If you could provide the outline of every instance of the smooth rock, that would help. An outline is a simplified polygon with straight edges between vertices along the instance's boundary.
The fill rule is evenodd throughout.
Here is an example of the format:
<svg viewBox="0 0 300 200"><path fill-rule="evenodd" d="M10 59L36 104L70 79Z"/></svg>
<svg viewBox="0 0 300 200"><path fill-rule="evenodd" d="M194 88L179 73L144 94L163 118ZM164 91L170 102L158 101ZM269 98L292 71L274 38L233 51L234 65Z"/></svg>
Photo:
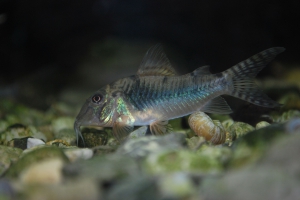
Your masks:
<svg viewBox="0 0 300 200"><path fill-rule="evenodd" d="M300 195L300 167L299 163L300 147L300 134L295 134L291 135L285 135L285 137L279 137L272 141L269 148L265 151L263 156L258 160L247 167L229 171L220 177L212 178L204 178L200 187L200 194L204 199L241 200L239 199L247 200L251 200L255 199L260 200L283 200L281 199L290 200L299 199Z"/></svg>
<svg viewBox="0 0 300 200"><path fill-rule="evenodd" d="M39 139L35 138L28 138L27 141L27 148L31 148L39 145L44 145L45 143L45 142Z"/></svg>
<svg viewBox="0 0 300 200"><path fill-rule="evenodd" d="M0 199L3 200L7 200L16 199L16 191L13 187L12 185L8 180L4 179L0 179Z"/></svg>
<svg viewBox="0 0 300 200"><path fill-rule="evenodd" d="M157 182L155 178L150 177L142 175L143 176L133 176L129 177L117 182L108 192L104 197L104 199L111 200L120 199L141 200L152 200L156 199L161 200L163 199L161 195L160 194L160 189L157 185Z"/></svg>
<svg viewBox="0 0 300 200"><path fill-rule="evenodd" d="M64 168L64 173L68 176L81 178L80 177L88 178L99 181L99 183L112 182L123 179L128 176L141 176L141 171L140 167L136 161L132 158L125 156L114 154L107 155L95 156L90 159L82 161L78 161L67 165Z"/></svg>
<svg viewBox="0 0 300 200"><path fill-rule="evenodd" d="M292 119L285 124L285 131L290 134L296 134L300 132L300 118L294 118Z"/></svg>
<svg viewBox="0 0 300 200"><path fill-rule="evenodd" d="M88 200L97 200L101 199L101 191L97 182L91 179L81 178L80 180L76 180L64 181L63 183L51 184L39 184L31 185L33 184L27 185L23 184L19 195L20 199L41 200L41 199L46 200L83 200L81 199Z"/></svg>
<svg viewBox="0 0 300 200"><path fill-rule="evenodd" d="M73 162L77 160L86 160L92 158L93 154L93 150L92 149L84 148L71 147L69 148L64 148L63 150L65 154L71 162Z"/></svg>
<svg viewBox="0 0 300 200"><path fill-rule="evenodd" d="M244 166L248 164L254 163L261 158L265 151L270 145L274 140L285 134L284 124L273 124L266 127L258 129L236 140L233 144L233 149L234 149L232 158L230 162L231 167L240 167Z"/></svg>
<svg viewBox="0 0 300 200"><path fill-rule="evenodd" d="M29 167L25 169L20 173L19 178L22 184L27 184L39 183L44 184L52 184L59 183L63 180L62 173L62 168L64 164L64 161L60 158L50 158L52 159L43 160L37 163L33 164Z"/></svg>
<svg viewBox="0 0 300 200"><path fill-rule="evenodd" d="M184 134L176 133L172 133L162 136L150 136L142 137L132 140L128 140L121 146L117 149L117 153L123 155L128 155L134 158L142 158L150 154L154 154L160 152L173 150L177 150L186 147L185 135Z"/></svg>
<svg viewBox="0 0 300 200"><path fill-rule="evenodd" d="M29 148L27 152L23 152L23 155L21 155L20 159L15 163L6 171L5 176L5 177L10 178L18 178L23 172L27 170L31 167L43 161L45 161L51 159L59 159L63 161L64 163L68 162L68 159L63 152L62 149L52 146L37 146L35 147L30 149Z"/></svg>
<svg viewBox="0 0 300 200"><path fill-rule="evenodd" d="M139 128L129 134L128 139L134 139L145 136L147 131L147 126L143 126Z"/></svg>
<svg viewBox="0 0 300 200"><path fill-rule="evenodd" d="M7 144L5 145L17 148L23 149L23 150L34 147L34 146L43 145L46 143L43 140L35 138L29 137L25 137L23 138L17 138L10 140L12 141L7 142Z"/></svg>
<svg viewBox="0 0 300 200"><path fill-rule="evenodd" d="M163 197L170 199L183 199L187 198L187 199L195 194L197 190L196 184L194 182L191 177L188 173L180 172L176 172L178 173L171 173L160 176L158 180L158 186L160 190Z"/></svg>

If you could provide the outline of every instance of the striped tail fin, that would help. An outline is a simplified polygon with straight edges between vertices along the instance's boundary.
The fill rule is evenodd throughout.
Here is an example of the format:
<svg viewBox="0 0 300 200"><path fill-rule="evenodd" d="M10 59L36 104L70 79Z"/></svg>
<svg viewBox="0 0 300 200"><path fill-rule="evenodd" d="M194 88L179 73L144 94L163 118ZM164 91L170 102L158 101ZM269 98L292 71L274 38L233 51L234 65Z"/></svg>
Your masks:
<svg viewBox="0 0 300 200"><path fill-rule="evenodd" d="M263 51L251 57L246 60L241 62L227 70L221 73L226 77L229 84L229 91L227 94L244 100L259 106L266 107L276 107L281 105L272 100L265 94L259 89L257 87L254 82L254 78L270 61L274 59L276 55L277 55L285 50L283 47L275 47Z"/></svg>

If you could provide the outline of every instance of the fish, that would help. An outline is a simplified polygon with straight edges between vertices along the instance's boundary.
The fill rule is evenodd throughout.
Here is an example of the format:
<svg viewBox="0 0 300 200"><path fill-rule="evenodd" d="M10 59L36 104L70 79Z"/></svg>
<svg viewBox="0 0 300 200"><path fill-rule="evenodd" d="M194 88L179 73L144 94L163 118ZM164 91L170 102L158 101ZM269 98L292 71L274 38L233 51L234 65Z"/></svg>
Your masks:
<svg viewBox="0 0 300 200"><path fill-rule="evenodd" d="M82 107L74 122L74 128L78 142L79 136L83 141L83 137L80 130L80 126L112 127L112 134L119 142L123 142L135 126L140 126L149 125L151 134L156 135L162 135L170 132L171 128L167 121L178 118L198 112L221 114L230 114L232 111L222 95L229 95L259 106L272 108L280 106L280 104L272 100L258 88L254 82L255 76L271 61L280 53L286 49L282 47L275 47L262 51L222 72L213 74L209 70L209 65L200 67L190 73L182 75L178 75L164 52L162 45L158 44L150 48L145 55L136 74L128 77L122 78L104 86L97 91L88 98Z"/></svg>

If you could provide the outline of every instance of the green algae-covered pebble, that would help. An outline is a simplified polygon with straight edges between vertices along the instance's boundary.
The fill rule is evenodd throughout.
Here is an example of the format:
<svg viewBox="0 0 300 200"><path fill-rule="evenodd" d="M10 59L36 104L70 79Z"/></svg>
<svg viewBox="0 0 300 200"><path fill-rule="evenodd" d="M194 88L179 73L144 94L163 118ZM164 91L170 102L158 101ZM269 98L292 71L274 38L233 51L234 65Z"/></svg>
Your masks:
<svg viewBox="0 0 300 200"><path fill-rule="evenodd" d="M108 133L104 130L99 130L91 128L86 128L82 130L82 135L84 140L84 144L81 139L80 137L79 140L78 146L83 147L88 147L90 148L95 147L100 145L104 145L107 144L108 137Z"/></svg>
<svg viewBox="0 0 300 200"><path fill-rule="evenodd" d="M41 147L35 148L26 153L22 156L21 156L19 160L10 167L5 174L5 177L10 178L16 178L25 170L32 166L36 163L50 159L57 158L67 163L68 159L66 156L63 152L63 150L57 147L49 146L43 146Z"/></svg>
<svg viewBox="0 0 300 200"><path fill-rule="evenodd" d="M234 121L231 119L229 119L222 122L223 127L227 130L230 126L234 124Z"/></svg>
<svg viewBox="0 0 300 200"><path fill-rule="evenodd" d="M286 122L287 121L293 118L300 117L300 111L296 110L291 110L284 112L280 115L279 116L275 114L272 115L274 121L280 123Z"/></svg>
<svg viewBox="0 0 300 200"><path fill-rule="evenodd" d="M187 144L189 148L189 149L194 150L195 150L202 144L206 141L205 138L197 136L193 136L195 137L187 138L186 137Z"/></svg>
<svg viewBox="0 0 300 200"><path fill-rule="evenodd" d="M12 140L14 139L18 139L22 138L31 137L37 138L46 141L46 136L42 133L36 130L36 128L32 126L28 126L28 127L21 124L15 124L10 126L7 129L1 133L0 134L0 139L2 143L2 144L6 144L7 142Z"/></svg>
<svg viewBox="0 0 300 200"><path fill-rule="evenodd" d="M242 137L243 136L247 134L247 133L252 131L256 129L252 126L246 123L240 122L236 122L230 126L227 130L233 135L236 137L234 138L233 136L233 141L236 138Z"/></svg>
<svg viewBox="0 0 300 200"><path fill-rule="evenodd" d="M197 152L198 154L207 156L216 160L222 164L227 164L231 158L232 154L232 149L226 146L216 146L206 145L202 145L200 149Z"/></svg>
<svg viewBox="0 0 300 200"><path fill-rule="evenodd" d="M12 162L16 162L19 158L19 156L22 152L22 150L18 148L9 147L0 145L0 175L6 170L8 169Z"/></svg>
<svg viewBox="0 0 300 200"><path fill-rule="evenodd" d="M15 124L11 126L10 126L4 131L1 133L0 134L0 140L1 144L5 144L6 145L8 141L11 141L13 139L27 137L29 137L33 135L31 130L27 127L21 124Z"/></svg>
<svg viewBox="0 0 300 200"><path fill-rule="evenodd" d="M59 139L64 141L70 144L71 145L75 145L77 141L76 135L74 131L74 129L70 129L66 128L60 130L56 133L54 133L54 135L55 139Z"/></svg>
<svg viewBox="0 0 300 200"><path fill-rule="evenodd" d="M207 173L213 173L220 172L223 167L221 162L215 158L208 155L194 152L186 150L179 151L167 151L155 154L151 154L145 161L145 167L149 173L158 174L166 173L171 172L177 172L182 171L192 173L198 173L202 174Z"/></svg>
<svg viewBox="0 0 300 200"><path fill-rule="evenodd" d="M270 125L271 124L265 121L260 121L262 122L257 123L255 128L258 129L263 128Z"/></svg>
<svg viewBox="0 0 300 200"><path fill-rule="evenodd" d="M243 166L250 163L253 163L259 159L272 142L273 141L279 137L285 134L285 125L281 124L273 124L256 130L251 132L251 133L246 135L233 143L233 147L234 149L232 158L230 162L230 166L233 167L238 167Z"/></svg>
<svg viewBox="0 0 300 200"><path fill-rule="evenodd" d="M21 124L15 124L13 125L8 127L5 131L0 134L0 137L2 141L9 141L15 138L20 138L32 136L33 134L29 128Z"/></svg>

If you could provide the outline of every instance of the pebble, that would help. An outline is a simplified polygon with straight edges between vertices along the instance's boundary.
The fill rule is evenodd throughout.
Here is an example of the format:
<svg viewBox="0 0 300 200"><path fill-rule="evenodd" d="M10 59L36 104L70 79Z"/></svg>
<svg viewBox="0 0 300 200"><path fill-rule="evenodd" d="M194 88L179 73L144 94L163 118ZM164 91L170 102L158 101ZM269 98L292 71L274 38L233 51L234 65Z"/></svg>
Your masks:
<svg viewBox="0 0 300 200"><path fill-rule="evenodd" d="M31 164L33 165L25 169L20 173L19 180L20 180L22 184L31 184L35 183L48 184L55 184L59 183L63 180L62 173L62 168L64 164L63 160L59 158L51 158L53 159L49 159L41 161L37 163Z"/></svg>
<svg viewBox="0 0 300 200"><path fill-rule="evenodd" d="M0 175L1 175L10 167L12 163L17 161L18 160L20 155L22 152L22 150L18 148L16 148L5 146L0 145Z"/></svg>
<svg viewBox="0 0 300 200"><path fill-rule="evenodd" d="M93 150L88 148L81 148L71 147L69 148L65 148L63 149L65 154L71 162L77 161L78 160L86 160L92 158L93 154Z"/></svg>

